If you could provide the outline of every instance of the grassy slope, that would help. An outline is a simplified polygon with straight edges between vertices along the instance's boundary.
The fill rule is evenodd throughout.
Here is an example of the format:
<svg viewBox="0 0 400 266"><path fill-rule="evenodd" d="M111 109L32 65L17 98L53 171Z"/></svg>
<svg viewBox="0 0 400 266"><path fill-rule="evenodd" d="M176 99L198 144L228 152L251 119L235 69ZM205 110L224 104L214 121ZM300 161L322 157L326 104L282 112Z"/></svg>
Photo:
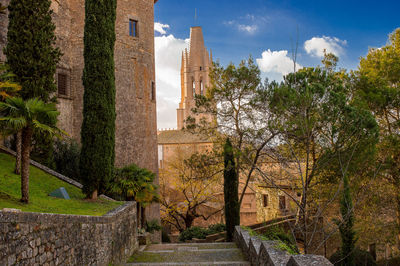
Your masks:
<svg viewBox="0 0 400 266"><path fill-rule="evenodd" d="M66 183L36 168L31 166L30 171L30 202L28 205L18 202L21 196L20 187L20 176L13 174L15 158L0 152L0 210L4 208L16 208L28 212L35 212L54 213L69 214L86 215L99 216L104 214L122 204L122 202L113 202L104 200L92 201L84 200L84 196L80 189ZM64 187L70 196L71 200L58 199L47 195L59 187Z"/></svg>

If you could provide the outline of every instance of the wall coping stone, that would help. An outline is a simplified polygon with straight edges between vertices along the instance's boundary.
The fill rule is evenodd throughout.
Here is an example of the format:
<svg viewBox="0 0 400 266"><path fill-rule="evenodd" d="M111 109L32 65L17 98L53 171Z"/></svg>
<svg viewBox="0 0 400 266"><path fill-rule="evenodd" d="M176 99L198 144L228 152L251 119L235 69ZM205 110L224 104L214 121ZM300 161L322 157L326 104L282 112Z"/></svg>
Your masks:
<svg viewBox="0 0 400 266"><path fill-rule="evenodd" d="M325 257L318 255L294 255L293 257L292 255L287 265L288 266L328 266L332 265Z"/></svg>
<svg viewBox="0 0 400 266"><path fill-rule="evenodd" d="M276 248L278 241L262 241L259 237L255 236L251 236L247 230L243 229L239 226L236 226L234 233L234 240L241 249L245 257L249 259L252 265L284 266L305 266L314 265L329 266L333 266L333 264L323 256L309 254L305 255L291 255L285 251Z"/></svg>
<svg viewBox="0 0 400 266"><path fill-rule="evenodd" d="M254 265L257 265L258 263L260 251L260 248L262 243L260 239L256 237L251 237L249 243L249 247L248 251L249 257L250 262Z"/></svg>
<svg viewBox="0 0 400 266"><path fill-rule="evenodd" d="M123 205L119 206L108 213L102 216L75 215L67 214L42 213L34 212L16 212L0 211L0 223L6 223L10 222L21 223L25 223L34 221L38 223L43 222L59 221L61 219L68 219L70 223L86 223L107 224L111 223L115 221L129 209L136 208L136 202L128 202Z"/></svg>

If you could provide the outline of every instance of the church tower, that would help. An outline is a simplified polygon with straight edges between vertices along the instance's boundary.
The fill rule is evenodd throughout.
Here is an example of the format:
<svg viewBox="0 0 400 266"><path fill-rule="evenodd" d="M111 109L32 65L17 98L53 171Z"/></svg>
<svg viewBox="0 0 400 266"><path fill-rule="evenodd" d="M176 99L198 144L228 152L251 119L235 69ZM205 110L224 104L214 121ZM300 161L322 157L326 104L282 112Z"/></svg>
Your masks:
<svg viewBox="0 0 400 266"><path fill-rule="evenodd" d="M191 113L191 109L195 107L195 101L194 99L196 94L205 95L210 84L209 76L209 72L212 65L212 55L209 54L204 44L203 32L201 27L191 27L190 36L190 41L189 52L186 48L182 53L181 74L181 100L179 104L179 108L177 110L177 124L178 130L184 128L186 119L190 116L194 117Z"/></svg>

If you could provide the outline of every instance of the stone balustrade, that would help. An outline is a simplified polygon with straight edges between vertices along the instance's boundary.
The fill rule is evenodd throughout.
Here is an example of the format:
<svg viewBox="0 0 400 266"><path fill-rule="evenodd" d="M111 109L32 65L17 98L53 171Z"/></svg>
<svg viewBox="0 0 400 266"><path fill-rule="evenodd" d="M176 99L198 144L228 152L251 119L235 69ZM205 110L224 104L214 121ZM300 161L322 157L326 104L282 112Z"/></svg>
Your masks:
<svg viewBox="0 0 400 266"><path fill-rule="evenodd" d="M243 229L239 226L235 226L234 240L251 264L255 266L261 265L272 266L307 266L311 265L320 266L330 266L334 265L324 257L319 255L313 255L309 254L305 255L292 255L284 251L277 248L278 242L276 241L264 241L255 236L250 236L249 232Z"/></svg>

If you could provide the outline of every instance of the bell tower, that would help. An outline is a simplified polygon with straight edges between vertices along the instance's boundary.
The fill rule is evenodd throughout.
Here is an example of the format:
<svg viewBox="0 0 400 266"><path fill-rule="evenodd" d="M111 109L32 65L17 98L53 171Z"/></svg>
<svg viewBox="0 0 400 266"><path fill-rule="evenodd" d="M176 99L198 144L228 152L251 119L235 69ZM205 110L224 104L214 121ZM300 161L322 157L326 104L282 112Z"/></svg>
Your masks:
<svg viewBox="0 0 400 266"><path fill-rule="evenodd" d="M190 32L190 41L189 52L186 48L182 53L181 72L181 100L179 104L179 108L177 110L177 126L179 130L185 127L185 120L190 116L194 117L190 110L195 106L195 95L205 95L210 84L209 75L209 71L212 64L212 54L210 55L204 44L203 32L201 27L191 27Z"/></svg>

